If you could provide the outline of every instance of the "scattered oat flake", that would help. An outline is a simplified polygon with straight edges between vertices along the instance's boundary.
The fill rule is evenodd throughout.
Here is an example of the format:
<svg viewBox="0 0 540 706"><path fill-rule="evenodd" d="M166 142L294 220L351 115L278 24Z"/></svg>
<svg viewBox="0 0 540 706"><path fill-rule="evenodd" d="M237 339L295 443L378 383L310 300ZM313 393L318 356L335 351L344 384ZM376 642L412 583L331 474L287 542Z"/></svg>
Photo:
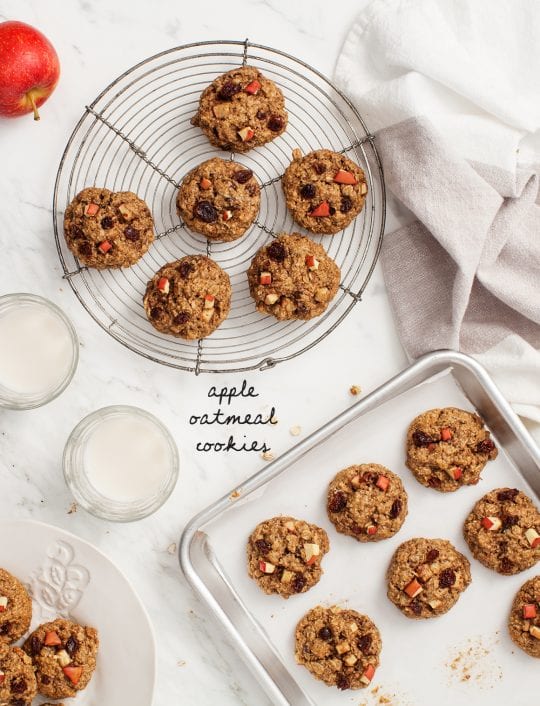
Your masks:
<svg viewBox="0 0 540 706"><path fill-rule="evenodd" d="M274 459L274 454L270 451L266 451L262 453L261 456L265 461L270 461Z"/></svg>
<svg viewBox="0 0 540 706"><path fill-rule="evenodd" d="M480 637L469 638L460 645L456 646L445 665L450 668L449 681L462 683L473 682L481 688L488 689L494 689L494 682L502 679L503 674L500 665L496 663L491 654L491 647L498 639L484 640Z"/></svg>
<svg viewBox="0 0 540 706"><path fill-rule="evenodd" d="M298 436L301 434L302 430L300 426L299 425L295 425L290 428L290 434L294 436Z"/></svg>
<svg viewBox="0 0 540 706"><path fill-rule="evenodd" d="M361 392L361 387L356 385L352 385L349 390L351 395L356 396L360 394Z"/></svg>
<svg viewBox="0 0 540 706"><path fill-rule="evenodd" d="M172 555L176 554L177 548L177 544L175 543L171 543L167 548L167 552Z"/></svg>
<svg viewBox="0 0 540 706"><path fill-rule="evenodd" d="M68 514L74 514L76 511L77 513L78 506L76 502L72 502L72 503L67 513Z"/></svg>
<svg viewBox="0 0 540 706"><path fill-rule="evenodd" d="M180 660L178 661L177 662L177 666L182 667L186 665L186 661L184 660Z"/></svg>

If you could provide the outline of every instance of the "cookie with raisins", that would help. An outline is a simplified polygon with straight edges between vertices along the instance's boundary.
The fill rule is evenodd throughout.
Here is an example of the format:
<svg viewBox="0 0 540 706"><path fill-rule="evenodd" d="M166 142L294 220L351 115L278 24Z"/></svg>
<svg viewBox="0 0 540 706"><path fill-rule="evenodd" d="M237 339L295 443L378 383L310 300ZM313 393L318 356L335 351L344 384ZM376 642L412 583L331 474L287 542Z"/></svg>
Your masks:
<svg viewBox="0 0 540 706"><path fill-rule="evenodd" d="M518 647L533 657L540 658L540 576L535 576L524 583L517 593L513 602L508 622L508 626L510 637Z"/></svg>
<svg viewBox="0 0 540 706"><path fill-rule="evenodd" d="M103 188L89 187L80 192L67 207L64 218L64 230L67 246L80 262L88 267L99 269L129 267L133 265L146 253L154 239L154 226L152 216L146 203L132 192L114 192Z"/></svg>
<svg viewBox="0 0 540 706"><path fill-rule="evenodd" d="M26 633L30 626L32 615L32 604L31 599L25 587L19 580L6 570L0 568L0 643L11 643L16 641Z"/></svg>
<svg viewBox="0 0 540 706"><path fill-rule="evenodd" d="M319 234L334 234L348 226L351 222L363 209L368 190L367 184L363 170L345 155L325 149L317 150L303 156L299 149L294 149L293 160L282 177L282 186L288 208L295 222L309 231Z"/></svg>
<svg viewBox="0 0 540 706"><path fill-rule="evenodd" d="M31 658L19 647L12 647L0 642L0 704L7 706L28 706L37 693L37 685Z"/></svg>

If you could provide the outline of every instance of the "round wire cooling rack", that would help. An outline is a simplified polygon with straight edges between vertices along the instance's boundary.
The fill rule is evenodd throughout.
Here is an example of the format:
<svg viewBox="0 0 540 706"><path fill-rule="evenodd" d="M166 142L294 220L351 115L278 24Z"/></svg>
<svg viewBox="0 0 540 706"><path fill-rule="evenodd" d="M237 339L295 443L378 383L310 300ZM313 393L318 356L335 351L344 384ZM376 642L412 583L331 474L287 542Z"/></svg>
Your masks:
<svg viewBox="0 0 540 706"><path fill-rule="evenodd" d="M373 271L381 247L385 218L385 189L380 161L371 135L351 102L315 69L288 54L244 40L204 42L177 47L144 60L118 77L85 110L66 146L56 177L53 207L55 239L65 277L86 310L102 328L126 347L153 361L192 372L235 372L269 368L307 351L333 331L359 301ZM322 244L341 269L340 290L323 315L312 320L281 322L257 312L248 290L246 271L257 250L279 232L304 231L289 216L279 182L296 146L305 153L322 147L349 154L365 171L369 190L363 211L346 229L332 236L307 235ZM289 116L288 130L269 144L230 157L252 169L262 186L260 211L256 221L241 239L227 243L211 242L188 229L178 218L175 203L177 190L184 176L199 163L213 156L223 156L190 121L197 109L200 93L217 75L246 63L257 67L283 91ZM117 191L133 191L146 201L154 215L156 242L137 264L127 269L95 270L81 265L68 249L63 234L63 215L66 207L78 192L91 185ZM142 303L146 283L163 264L190 254L208 254L229 273L233 292L230 315L210 337L193 342L161 334L149 324Z"/></svg>

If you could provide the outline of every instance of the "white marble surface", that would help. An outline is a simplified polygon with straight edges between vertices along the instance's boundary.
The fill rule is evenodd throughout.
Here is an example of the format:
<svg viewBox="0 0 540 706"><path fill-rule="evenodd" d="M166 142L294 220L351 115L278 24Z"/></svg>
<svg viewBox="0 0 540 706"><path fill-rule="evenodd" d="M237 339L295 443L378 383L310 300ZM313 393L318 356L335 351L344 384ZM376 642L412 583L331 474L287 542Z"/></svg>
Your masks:
<svg viewBox="0 0 540 706"><path fill-rule="evenodd" d="M189 518L264 463L257 454L199 454L194 448L197 439L228 437L227 429L204 432L188 423L190 413L215 410L216 404L206 397L211 384L240 385L243 376L196 377L150 363L120 346L92 321L63 280L53 240L51 204L56 169L66 141L83 108L107 83L131 65L156 52L182 43L212 39L250 39L297 55L330 77L343 38L357 8L354 2L251 0L151 3L140 0L2 0L0 19L19 19L39 27L55 44L63 66L62 80L52 99L42 108L42 120L0 121L0 240L2 252L0 294L27 290L49 297L69 314L82 340L80 364L73 383L61 397L43 409L27 412L0 411L0 515L4 518L33 518L61 526L94 543L116 562L132 582L151 615L158 642L158 676L155 700L157 706L179 702L203 706L247 704L257 706L269 703L236 657L231 653L183 578L175 554L169 552ZM68 515L71 502L61 471L61 454L69 432L82 416L101 406L120 403L138 405L158 415L173 432L181 452L181 478L168 504L151 518L132 525L111 525L78 511ZM279 423L265 432L275 454L295 443L289 427L300 424L305 435L353 401L348 389L353 382L368 392L407 364L396 336L380 272L377 268L362 302L333 334L312 351L272 371L247 375L260 395L255 404L234 406L235 411L276 407Z"/></svg>

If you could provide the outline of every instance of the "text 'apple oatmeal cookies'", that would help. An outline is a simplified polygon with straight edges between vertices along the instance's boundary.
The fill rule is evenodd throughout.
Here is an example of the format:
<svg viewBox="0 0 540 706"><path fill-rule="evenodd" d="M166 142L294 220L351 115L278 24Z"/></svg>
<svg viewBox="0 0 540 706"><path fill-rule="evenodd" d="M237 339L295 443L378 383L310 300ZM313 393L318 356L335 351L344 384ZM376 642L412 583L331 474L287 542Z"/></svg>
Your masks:
<svg viewBox="0 0 540 706"><path fill-rule="evenodd" d="M334 234L348 226L363 208L368 190L367 184L363 170L345 155L325 149L317 150L303 156L299 149L294 149L293 160L282 177L282 186L288 208L295 222L311 232L321 234Z"/></svg>
<svg viewBox="0 0 540 706"><path fill-rule="evenodd" d="M37 684L31 659L20 647L12 647L0 642L0 704L7 706L28 706L37 693Z"/></svg>
<svg viewBox="0 0 540 706"><path fill-rule="evenodd" d="M51 622L40 625L25 641L23 648L30 657L34 665L39 693L47 698L58 699L76 696L78 692L86 688L94 672L99 644L98 632L95 628L83 626L68 620L59 618Z"/></svg>
<svg viewBox="0 0 540 706"><path fill-rule="evenodd" d="M274 82L264 76L256 67L245 66L231 70L215 79L202 93L197 113L192 119L192 124L200 127L214 146L233 152L244 152L269 142L284 132L287 126L288 117L282 92Z"/></svg>
<svg viewBox="0 0 540 706"><path fill-rule="evenodd" d="M533 657L540 658L540 576L535 576L524 583L515 596L511 609L508 622L508 626L510 637L518 647Z"/></svg>
<svg viewBox="0 0 540 706"><path fill-rule="evenodd" d="M444 614L454 606L462 593L471 584L470 562L449 541L441 539L414 538L401 544L394 554L387 572L387 597L407 618L422 619L432 618Z"/></svg>
<svg viewBox="0 0 540 706"><path fill-rule="evenodd" d="M211 334L226 318L230 310L231 288L229 276L219 265L206 256L194 255L164 265L147 284L144 300L144 307L150 323L160 332L190 340L201 339Z"/></svg>
<svg viewBox="0 0 540 706"><path fill-rule="evenodd" d="M490 433L484 426L483 420L476 414L454 407L431 409L417 416L409 426L406 443L407 465L415 477L422 485L444 492L454 491L465 485L474 485L478 483L482 471L488 460L496 459L498 451L490 437Z"/></svg>
<svg viewBox="0 0 540 706"><path fill-rule="evenodd" d="M80 192L67 207L64 219L64 229L67 246L80 262L89 267L98 269L128 267L132 266L146 253L154 239L154 226L152 216L146 203L132 192L114 192L103 188L89 187Z"/></svg>
<svg viewBox="0 0 540 706"><path fill-rule="evenodd" d="M0 568L0 643L11 643L16 641L26 633L30 626L32 615L32 603L29 595L23 584L16 578L6 570Z"/></svg>
<svg viewBox="0 0 540 706"><path fill-rule="evenodd" d="M321 562L324 556L329 550L329 540L325 530L313 524L288 516L279 516L261 522L250 535L247 546L248 572L250 577L254 579L262 590L268 594L277 594L286 599L295 594L306 592L319 581L323 573Z"/></svg>
<svg viewBox="0 0 540 706"><path fill-rule="evenodd" d="M177 209L180 217L189 228L212 240L221 241L232 241L242 236L252 224L258 214L260 203L260 187L252 171L239 163L218 158L214 158L206 161L191 171L184 179L177 195Z"/></svg>
<svg viewBox="0 0 540 706"><path fill-rule="evenodd" d="M336 606L329 607L317 606L309 611L297 624L295 635L295 655L297 663L306 667L314 677L330 686L335 686L341 690L365 688L371 684L378 664L382 643L379 631L370 618L351 609L343 609Z"/></svg>
<svg viewBox="0 0 540 706"><path fill-rule="evenodd" d="M289 235L281 234L268 245L262 247L254 257L248 271L249 290L259 312L269 314L280 320L299 319L308 320L322 314L338 291L340 280L340 270L336 263L329 257L323 247L302 235L295 233Z"/></svg>
<svg viewBox="0 0 540 706"><path fill-rule="evenodd" d="M339 472L329 484L327 499L327 509L329 518L338 532L348 535L362 542L377 541L392 537L401 527L407 514L408 501L407 494L400 478L384 466L372 463L351 466Z"/></svg>
<svg viewBox="0 0 540 706"><path fill-rule="evenodd" d="M499 488L491 491L478 500L465 521L463 530L465 539L474 557L488 568L505 575L516 574L534 566L540 559L540 514L537 508L526 494L514 488Z"/></svg>

